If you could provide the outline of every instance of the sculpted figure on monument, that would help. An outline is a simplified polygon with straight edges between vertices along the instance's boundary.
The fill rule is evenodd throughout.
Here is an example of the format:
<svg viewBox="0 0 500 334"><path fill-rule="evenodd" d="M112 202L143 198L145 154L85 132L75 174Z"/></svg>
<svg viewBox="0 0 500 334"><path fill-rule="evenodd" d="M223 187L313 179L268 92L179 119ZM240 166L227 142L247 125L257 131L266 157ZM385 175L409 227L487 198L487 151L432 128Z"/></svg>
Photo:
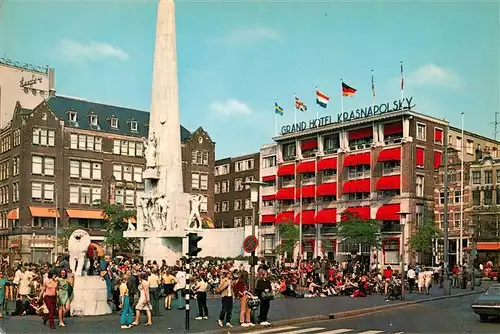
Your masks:
<svg viewBox="0 0 500 334"><path fill-rule="evenodd" d="M142 228L145 232L146 231L150 230L151 224L151 218L149 205L150 201L150 199L148 196L144 195L141 199L141 203L140 201L143 217L144 219Z"/></svg>
<svg viewBox="0 0 500 334"><path fill-rule="evenodd" d="M136 229L132 223L132 219L130 218L127 219L128 222L127 231L135 231Z"/></svg>
<svg viewBox="0 0 500 334"><path fill-rule="evenodd" d="M167 230L167 220L169 205L168 201L165 195L163 193L156 201L155 203L156 207L156 214L160 224L162 230ZM173 226L170 226L170 229L173 230Z"/></svg>
<svg viewBox="0 0 500 334"><path fill-rule="evenodd" d="M189 223L189 228L198 228L198 229L202 228L202 221L200 215L200 207L202 202L205 197L203 195L199 194L194 194L190 196L191 207L191 211L190 216L188 221Z"/></svg>
<svg viewBox="0 0 500 334"><path fill-rule="evenodd" d="M149 139L144 139L145 154L146 162L146 168L155 168L157 164L156 163L156 153L157 141L154 131L152 135Z"/></svg>
<svg viewBox="0 0 500 334"><path fill-rule="evenodd" d="M150 218L152 225L152 230L155 231L160 231L161 229L161 222L160 218L158 214L158 209L157 200L160 198L156 195L152 195L151 200L148 207Z"/></svg>
<svg viewBox="0 0 500 334"><path fill-rule="evenodd" d="M89 234L84 230L78 229L73 232L70 237L68 241L68 250L69 256L70 268L76 276L82 276L83 270L85 264L87 251L91 241Z"/></svg>

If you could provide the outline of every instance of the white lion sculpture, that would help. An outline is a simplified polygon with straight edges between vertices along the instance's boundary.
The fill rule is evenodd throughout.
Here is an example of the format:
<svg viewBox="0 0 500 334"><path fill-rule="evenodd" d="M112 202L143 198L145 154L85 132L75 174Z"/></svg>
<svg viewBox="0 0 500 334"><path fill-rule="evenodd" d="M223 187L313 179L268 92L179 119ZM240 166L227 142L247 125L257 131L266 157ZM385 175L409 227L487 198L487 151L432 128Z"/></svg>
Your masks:
<svg viewBox="0 0 500 334"><path fill-rule="evenodd" d="M70 268L73 272L75 276L82 276L84 266L87 252L88 248L91 243L91 239L88 233L89 232L79 229L73 232L70 237L68 241L68 248L69 256Z"/></svg>

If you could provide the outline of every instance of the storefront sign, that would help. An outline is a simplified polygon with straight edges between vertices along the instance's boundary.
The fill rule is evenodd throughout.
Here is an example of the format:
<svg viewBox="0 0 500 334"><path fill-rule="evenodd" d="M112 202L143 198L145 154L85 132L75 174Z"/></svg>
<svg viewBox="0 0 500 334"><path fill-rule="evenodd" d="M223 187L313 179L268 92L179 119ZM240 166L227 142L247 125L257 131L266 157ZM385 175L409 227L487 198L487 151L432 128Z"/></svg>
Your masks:
<svg viewBox="0 0 500 334"><path fill-rule="evenodd" d="M284 125L281 129L281 135L299 132L332 124L342 123L373 116L387 114L385 113L395 112L403 110L410 110L416 106L412 102L414 97L410 97L402 99L376 105L354 110L347 112L339 113L335 119L333 116L326 116L311 120L309 122L303 121L296 124L288 125Z"/></svg>

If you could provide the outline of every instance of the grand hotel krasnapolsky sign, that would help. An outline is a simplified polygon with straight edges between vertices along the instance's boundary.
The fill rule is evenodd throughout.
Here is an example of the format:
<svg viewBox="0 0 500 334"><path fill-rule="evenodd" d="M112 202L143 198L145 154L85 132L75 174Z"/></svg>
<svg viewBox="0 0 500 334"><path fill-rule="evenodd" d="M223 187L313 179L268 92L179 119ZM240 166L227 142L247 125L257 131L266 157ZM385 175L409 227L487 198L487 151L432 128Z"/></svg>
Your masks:
<svg viewBox="0 0 500 334"><path fill-rule="evenodd" d="M331 124L334 124L346 122L364 118L404 110L410 110L416 106L412 102L414 97L410 97L402 99L376 105L341 113L338 114L336 119L331 116L326 116L310 120L309 123L303 121L296 124L288 125L281 126L281 135L299 132L324 126Z"/></svg>

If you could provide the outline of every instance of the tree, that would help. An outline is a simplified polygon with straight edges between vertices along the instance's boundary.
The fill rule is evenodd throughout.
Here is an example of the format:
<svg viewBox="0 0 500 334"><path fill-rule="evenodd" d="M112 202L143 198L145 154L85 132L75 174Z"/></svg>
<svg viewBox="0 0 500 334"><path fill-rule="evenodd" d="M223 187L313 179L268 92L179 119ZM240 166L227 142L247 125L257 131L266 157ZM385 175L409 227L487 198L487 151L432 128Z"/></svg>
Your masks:
<svg viewBox="0 0 500 334"><path fill-rule="evenodd" d="M291 222L286 222L278 225L278 229L280 237L283 242L275 247L275 252L280 255L284 255L285 253L289 255L293 254L296 245L299 239L299 227Z"/></svg>
<svg viewBox="0 0 500 334"><path fill-rule="evenodd" d="M357 216L356 217L349 212L346 220L339 223L338 233L336 234L345 241L352 245L360 245L366 247L379 249L381 245L380 223L376 220L368 219L370 220L364 220Z"/></svg>
<svg viewBox="0 0 500 334"><path fill-rule="evenodd" d="M109 246L111 246L112 252L112 256L114 257L116 251L125 252L132 252L139 241L135 238L124 238L123 233L127 228L127 222L129 218L136 217L136 210L126 210L122 205L100 203L100 205L104 212L103 214L103 218L106 223L105 239L104 243Z"/></svg>
<svg viewBox="0 0 500 334"><path fill-rule="evenodd" d="M437 227L434 219L434 215L432 211L424 208L423 221L420 226L417 226L416 232L411 235L409 239L409 248L416 252L423 253L427 253L432 252L433 248L433 241L436 239L441 238L443 234L441 230Z"/></svg>

